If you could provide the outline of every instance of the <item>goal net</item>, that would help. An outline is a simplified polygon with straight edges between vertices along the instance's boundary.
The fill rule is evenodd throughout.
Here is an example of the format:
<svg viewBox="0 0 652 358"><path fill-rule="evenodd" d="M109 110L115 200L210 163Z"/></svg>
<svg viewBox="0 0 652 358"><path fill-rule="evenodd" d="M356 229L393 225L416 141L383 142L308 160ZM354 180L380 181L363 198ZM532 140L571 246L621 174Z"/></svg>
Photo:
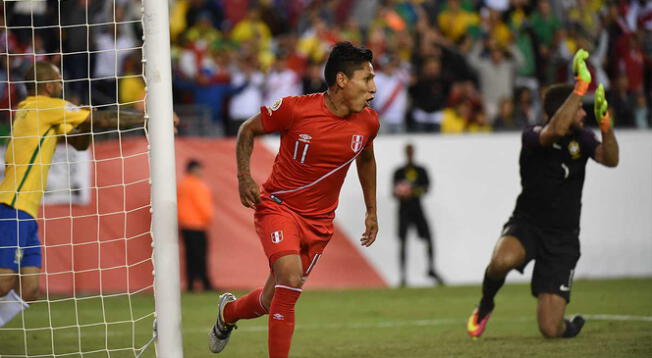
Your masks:
<svg viewBox="0 0 652 358"><path fill-rule="evenodd" d="M39 289L35 299L22 303L18 289L0 299L0 319L3 306L19 303L24 309L0 327L0 357L126 357L155 356L155 298L152 222L151 167L150 137L146 123L121 125L125 114L147 119L146 41L145 5L156 3L167 11L167 0L109 0L5 1L2 5L0 28L0 155L1 199L12 196L12 200L0 200L0 219L15 226L17 232L9 239L0 240L0 253L10 253L19 276L7 271L11 263L0 265L0 282L13 275L19 285L38 280ZM39 60L53 63L62 76L61 96L67 103L58 109L63 115L63 123L52 124L44 97L57 97L56 89L39 90L27 73ZM90 110L92 139L87 150L78 151L72 147L74 112ZM38 228L38 242L30 241L29 218L28 199L40 198L40 205L32 213ZM18 118L26 115L25 102L31 99L39 104L30 108L34 131L27 130ZM100 112L111 113L115 121L101 127L95 119ZM33 272L35 248L41 252L41 273ZM47 153L56 146L51 162Z"/></svg>

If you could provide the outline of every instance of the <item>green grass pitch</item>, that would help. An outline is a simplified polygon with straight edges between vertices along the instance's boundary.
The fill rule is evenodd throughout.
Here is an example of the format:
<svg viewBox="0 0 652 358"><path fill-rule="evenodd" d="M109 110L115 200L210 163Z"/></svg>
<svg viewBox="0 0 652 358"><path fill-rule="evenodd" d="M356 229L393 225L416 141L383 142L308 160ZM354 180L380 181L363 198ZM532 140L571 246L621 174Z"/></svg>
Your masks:
<svg viewBox="0 0 652 358"><path fill-rule="evenodd" d="M304 291L297 307L297 323L290 357L296 358L353 358L490 357L652 357L652 279L623 279L619 280L579 280L574 283L572 301L567 310L568 315L579 313L587 315L587 322L579 337L567 340L546 340L539 335L535 319L536 301L529 293L529 286L524 284L507 284L496 298L496 308L483 337L476 341L469 340L465 330L465 321L479 298L480 287L476 286L432 288L334 291ZM82 357L74 352L99 350L83 357L109 357L102 349L112 349L110 357L133 357L134 351L120 349L130 345L133 339L140 346L151 336L152 295L138 295L131 298L132 311L126 296L118 296L103 299L93 298L77 301L77 311L73 301L52 302L49 306L39 302L0 331L0 356L24 356L26 346L30 355L50 356L53 349L57 356ZM217 293L187 294L182 295L184 356L190 358L215 356L208 352L206 336L214 321ZM225 350L216 357L235 358L267 357L266 316L258 319L240 322ZM49 326L49 316L55 329L17 330L23 323L32 328ZM154 350L151 346L143 356L154 357ZM134 325L128 322L132 317L143 317ZM111 324L94 325L106 321Z"/></svg>

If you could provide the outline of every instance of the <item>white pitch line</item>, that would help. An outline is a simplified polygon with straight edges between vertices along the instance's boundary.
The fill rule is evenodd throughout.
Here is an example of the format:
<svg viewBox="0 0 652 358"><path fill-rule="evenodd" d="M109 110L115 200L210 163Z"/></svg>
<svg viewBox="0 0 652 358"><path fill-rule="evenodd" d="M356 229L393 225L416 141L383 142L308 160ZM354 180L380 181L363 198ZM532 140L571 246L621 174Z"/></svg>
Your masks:
<svg viewBox="0 0 652 358"><path fill-rule="evenodd" d="M592 320L601 320L624 321L633 321L652 322L652 317L648 316L642 316L622 315L600 314L591 315L590 313L586 315L582 315L584 318Z"/></svg>
<svg viewBox="0 0 652 358"><path fill-rule="evenodd" d="M379 328L391 328L409 326L433 326L451 324L460 324L464 325L465 320L453 319L433 319L429 320L397 321L347 323L333 323L313 325L305 325L297 324L295 330L341 329ZM586 320L627 321L631 321L652 322L652 316L638 316L622 315L596 314L594 315L582 315ZM253 326L251 327L243 327L239 331L250 332L257 332L267 330L267 326ZM520 322L534 320L534 317L521 316L523 317L501 321Z"/></svg>
<svg viewBox="0 0 652 358"><path fill-rule="evenodd" d="M297 324L295 330L304 331L302 330L348 329L383 328L410 327L419 327L445 325L453 324L457 325L464 326L466 320L454 319L431 319L429 320L382 321L376 322L333 323L313 324ZM652 322L652 316L617 315L607 314L581 314L585 319L599 321L627 321ZM255 325L257 326L242 327L237 330L240 332L262 332L268 329L267 325ZM533 316L521 316L521 317L510 319L505 319L495 318L494 321L509 322L517 322L532 321L536 318ZM186 334L196 334L209 332L210 327L204 328L194 327L190 329L184 329L182 332ZM77 337L77 333L58 332L56 337ZM108 336L125 336L132 334L118 333L111 331ZM93 336L106 336L103 334L83 334L84 337ZM144 334L139 331L138 335Z"/></svg>

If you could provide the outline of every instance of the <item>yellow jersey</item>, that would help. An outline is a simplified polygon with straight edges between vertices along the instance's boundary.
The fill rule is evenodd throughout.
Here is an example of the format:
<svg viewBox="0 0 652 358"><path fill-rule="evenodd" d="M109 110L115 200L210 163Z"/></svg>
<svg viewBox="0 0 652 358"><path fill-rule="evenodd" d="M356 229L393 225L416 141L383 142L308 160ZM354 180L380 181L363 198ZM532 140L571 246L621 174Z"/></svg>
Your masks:
<svg viewBox="0 0 652 358"><path fill-rule="evenodd" d="M5 158L5 176L0 184L0 202L26 212L37 219L42 197L46 187L49 170L58 139L72 130L87 119L89 115L89 110L80 108L62 99L43 96L30 96L19 103L14 115L14 120L12 124L11 139L7 147Z"/></svg>

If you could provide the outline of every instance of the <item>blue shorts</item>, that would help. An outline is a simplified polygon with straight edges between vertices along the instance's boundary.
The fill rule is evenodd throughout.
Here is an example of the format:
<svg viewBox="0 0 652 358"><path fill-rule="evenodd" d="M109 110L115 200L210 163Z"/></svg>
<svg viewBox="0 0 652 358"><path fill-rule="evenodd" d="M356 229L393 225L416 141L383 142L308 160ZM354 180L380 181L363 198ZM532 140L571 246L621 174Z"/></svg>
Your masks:
<svg viewBox="0 0 652 358"><path fill-rule="evenodd" d="M41 267L41 245L38 236L38 226L36 221L32 216L25 212L14 208L5 204L0 204L0 268L6 268L19 272L20 267Z"/></svg>

